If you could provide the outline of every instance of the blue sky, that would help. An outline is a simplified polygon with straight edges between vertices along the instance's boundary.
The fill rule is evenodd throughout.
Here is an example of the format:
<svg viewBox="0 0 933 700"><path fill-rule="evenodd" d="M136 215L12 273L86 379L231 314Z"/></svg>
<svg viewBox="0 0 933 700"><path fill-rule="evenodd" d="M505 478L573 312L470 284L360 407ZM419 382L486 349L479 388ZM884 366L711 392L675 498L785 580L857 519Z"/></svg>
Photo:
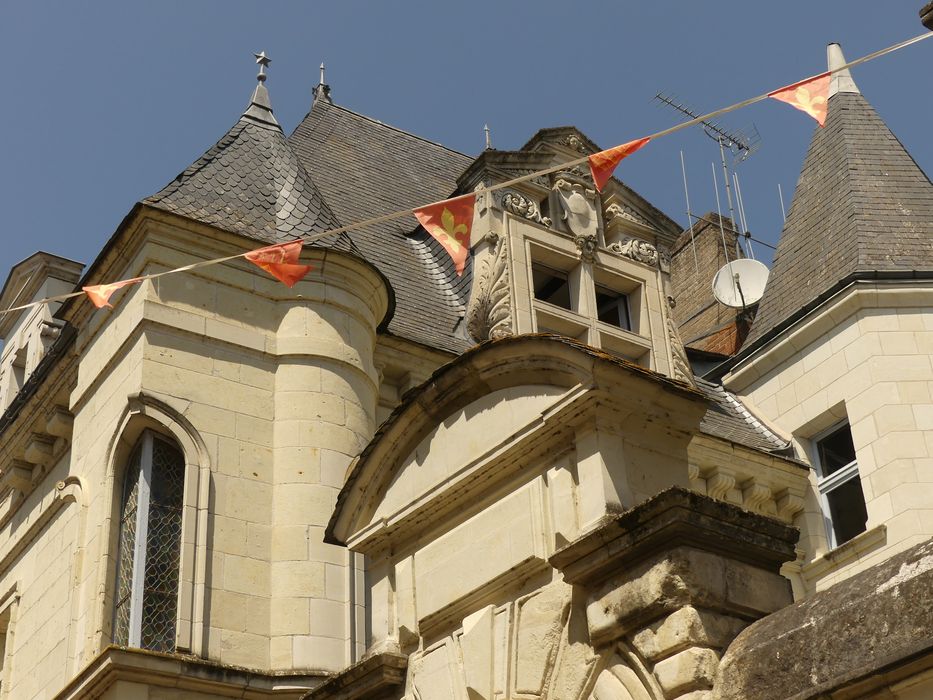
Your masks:
<svg viewBox="0 0 933 700"><path fill-rule="evenodd" d="M923 32L918 16L921 0L788 0L778 3L672 1L638 2L412 2L243 2L238 0L63 2L8 0L0 6L0 43L4 48L6 94L0 109L3 143L0 189L3 228L2 271L39 249L89 263L136 201L159 189L221 137L243 111L256 80L252 52L264 49L272 59L268 84L278 119L289 133L308 110L322 59L336 103L472 155L483 149L483 123L490 123L494 147L516 149L539 128L574 123L604 148L673 125L678 115L651 100L658 91L673 93L701 111L709 111L824 70L826 43L840 41L849 60ZM756 236L774 243L782 225L776 185L782 184L788 206L815 122L778 102L768 101L722 118L728 128L758 127L762 148L739 168L749 224ZM933 170L931 40L854 69L854 77L862 91L927 173ZM710 163L719 157L716 145L694 127L653 143L623 164L616 174L669 215L686 225L679 150L685 151L693 210L715 210Z"/></svg>

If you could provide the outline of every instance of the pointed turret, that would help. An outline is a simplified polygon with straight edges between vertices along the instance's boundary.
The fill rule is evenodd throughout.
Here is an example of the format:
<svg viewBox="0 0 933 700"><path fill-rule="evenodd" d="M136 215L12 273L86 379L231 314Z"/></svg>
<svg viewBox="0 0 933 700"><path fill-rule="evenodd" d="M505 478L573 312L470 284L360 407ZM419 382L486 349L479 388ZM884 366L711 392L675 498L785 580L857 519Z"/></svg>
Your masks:
<svg viewBox="0 0 933 700"><path fill-rule="evenodd" d="M263 52L255 56L260 68L258 82L246 110L237 122L215 145L159 192L144 200L146 204L265 242L274 243L325 231L339 225L336 217L326 203L287 141L274 115L266 85L266 68L271 62Z"/></svg>
<svg viewBox="0 0 933 700"><path fill-rule="evenodd" d="M933 270L933 184L859 91L847 68L832 75L826 127L816 129L798 182L793 204L779 241L770 279L745 348L752 348L757 341L791 324L802 310L846 283L861 277L895 276ZM830 44L827 52L830 71L846 63L839 44Z"/></svg>

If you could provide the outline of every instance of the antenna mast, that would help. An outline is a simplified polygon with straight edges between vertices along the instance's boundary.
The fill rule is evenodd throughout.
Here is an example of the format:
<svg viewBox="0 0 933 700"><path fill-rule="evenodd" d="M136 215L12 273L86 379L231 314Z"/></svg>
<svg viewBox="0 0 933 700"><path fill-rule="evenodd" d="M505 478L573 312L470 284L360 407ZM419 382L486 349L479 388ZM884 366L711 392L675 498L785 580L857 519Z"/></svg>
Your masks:
<svg viewBox="0 0 933 700"><path fill-rule="evenodd" d="M734 227L738 227L739 223L736 219L733 204L732 191L728 169L725 157L725 149L729 149L732 154L732 168L745 160L760 147L761 139L756 128L752 126L749 135L742 131L728 130L715 121L709 120L702 120L704 133L719 144L721 162L729 211ZM686 106L675 97L659 93L654 97L658 101L680 112L691 119L695 119L701 115L697 111ZM740 193L736 188L736 199L740 212L745 212ZM746 227L744 234L747 240L750 236Z"/></svg>

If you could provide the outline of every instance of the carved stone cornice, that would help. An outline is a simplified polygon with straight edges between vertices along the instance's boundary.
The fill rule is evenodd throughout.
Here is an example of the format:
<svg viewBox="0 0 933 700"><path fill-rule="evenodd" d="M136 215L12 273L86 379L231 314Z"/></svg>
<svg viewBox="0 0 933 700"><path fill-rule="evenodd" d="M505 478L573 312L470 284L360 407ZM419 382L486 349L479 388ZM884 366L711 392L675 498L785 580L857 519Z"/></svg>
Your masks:
<svg viewBox="0 0 933 700"><path fill-rule="evenodd" d="M610 226L617 223L633 223L641 226L653 228L646 218L641 216L632 208L616 202L609 205L605 210L605 215L606 225Z"/></svg>
<svg viewBox="0 0 933 700"><path fill-rule="evenodd" d="M511 300L510 292L507 243L504 237L496 236L492 242L494 250L486 256L474 274L473 289L467 312L467 329L477 342L493 339L498 339L513 335Z"/></svg>

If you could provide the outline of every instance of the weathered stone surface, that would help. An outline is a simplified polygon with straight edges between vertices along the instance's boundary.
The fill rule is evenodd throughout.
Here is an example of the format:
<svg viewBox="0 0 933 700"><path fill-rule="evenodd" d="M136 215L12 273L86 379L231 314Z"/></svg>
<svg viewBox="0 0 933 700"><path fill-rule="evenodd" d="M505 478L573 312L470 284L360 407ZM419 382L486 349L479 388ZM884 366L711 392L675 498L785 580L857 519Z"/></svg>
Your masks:
<svg viewBox="0 0 933 700"><path fill-rule="evenodd" d="M408 663L408 656L391 653L380 653L371 656L356 664L349 667L312 691L303 696L303 700L380 700L393 697L403 684Z"/></svg>
<svg viewBox="0 0 933 700"><path fill-rule="evenodd" d="M700 648L690 648L658 663L655 667L654 672L659 682L666 693L673 696L680 692L711 688L719 661L719 657L713 650Z"/></svg>
<svg viewBox="0 0 933 700"><path fill-rule="evenodd" d="M897 667L924 655L930 657L933 649L933 544L932 540L916 546L829 589L784 609L752 625L737 637L723 658L714 688L716 700L771 699L824 697L826 693L881 673L889 674L876 683L883 685L896 676Z"/></svg>

